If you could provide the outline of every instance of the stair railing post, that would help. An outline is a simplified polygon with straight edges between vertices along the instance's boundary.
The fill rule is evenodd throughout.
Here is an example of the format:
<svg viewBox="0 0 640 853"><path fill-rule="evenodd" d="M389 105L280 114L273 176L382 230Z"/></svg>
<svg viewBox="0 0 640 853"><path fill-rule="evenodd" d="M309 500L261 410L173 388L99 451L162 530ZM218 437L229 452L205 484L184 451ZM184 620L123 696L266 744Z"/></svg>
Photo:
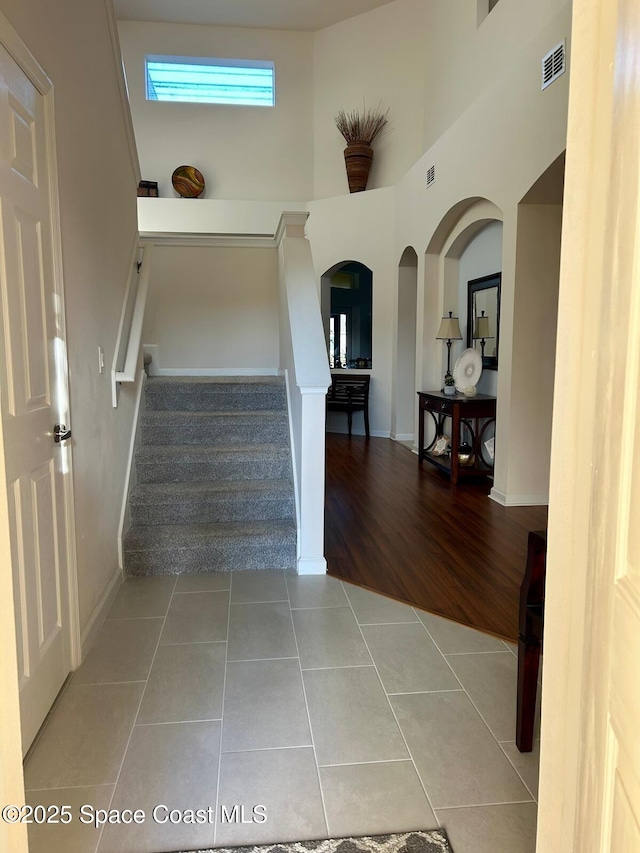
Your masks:
<svg viewBox="0 0 640 853"><path fill-rule="evenodd" d="M276 236L279 252L281 300L281 371L288 376L290 414L292 425L292 451L298 522L298 574L326 574L326 564L324 553L325 432L326 416L325 398L331 380L316 279L309 242L306 238L304 228L308 213L285 213L281 217Z"/></svg>

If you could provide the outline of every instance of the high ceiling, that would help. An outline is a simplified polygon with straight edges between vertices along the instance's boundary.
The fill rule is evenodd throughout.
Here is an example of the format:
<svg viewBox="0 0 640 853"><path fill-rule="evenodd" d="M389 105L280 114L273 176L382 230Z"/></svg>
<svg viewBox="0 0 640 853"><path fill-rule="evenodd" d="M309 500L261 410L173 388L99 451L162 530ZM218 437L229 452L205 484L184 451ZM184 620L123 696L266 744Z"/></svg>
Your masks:
<svg viewBox="0 0 640 853"><path fill-rule="evenodd" d="M181 23L314 31L386 4L393 0L178 0L115 0L117 16L122 20L155 21L175 23Z"/></svg>

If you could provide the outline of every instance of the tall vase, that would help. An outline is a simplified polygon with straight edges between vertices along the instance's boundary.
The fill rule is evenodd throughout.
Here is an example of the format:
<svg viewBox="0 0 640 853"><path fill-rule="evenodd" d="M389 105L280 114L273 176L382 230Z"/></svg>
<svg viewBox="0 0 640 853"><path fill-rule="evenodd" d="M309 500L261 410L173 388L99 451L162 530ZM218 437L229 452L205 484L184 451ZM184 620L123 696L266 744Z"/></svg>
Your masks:
<svg viewBox="0 0 640 853"><path fill-rule="evenodd" d="M369 173L373 157L373 149L364 143L356 142L349 144L344 150L344 154L350 193L365 191Z"/></svg>

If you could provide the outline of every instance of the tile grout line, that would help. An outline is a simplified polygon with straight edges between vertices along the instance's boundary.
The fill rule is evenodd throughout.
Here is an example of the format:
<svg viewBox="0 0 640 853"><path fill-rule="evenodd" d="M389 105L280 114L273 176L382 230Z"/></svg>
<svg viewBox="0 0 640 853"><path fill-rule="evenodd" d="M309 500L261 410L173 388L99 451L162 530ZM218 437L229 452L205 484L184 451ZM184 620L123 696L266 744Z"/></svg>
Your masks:
<svg viewBox="0 0 640 853"><path fill-rule="evenodd" d="M449 657L459 657L466 654L471 655L487 655L504 654L503 650L488 652L453 652L449 654L445 654L440 648L424 623L420 618L420 623L430 637L433 644L438 650L474 709L477 714L485 725L491 736L497 744L501 752L515 771L517 777L522 783L536 805L539 800L535 796L518 769L502 747L502 744L494 734L464 685L457 676L448 660ZM505 648L506 653L511 654L511 649ZM500 803L497 805L506 805L506 803ZM461 806L458 808L465 808L465 806Z"/></svg>
<svg viewBox="0 0 640 853"><path fill-rule="evenodd" d="M289 660L296 660L297 656L291 655L290 656L269 658L246 658L235 660L231 659L227 662L231 663L248 663L267 662Z"/></svg>
<svg viewBox="0 0 640 853"><path fill-rule="evenodd" d="M429 630L425 622L420 617L419 613L424 613L429 616L433 616L450 623L456 627L463 629L467 629L484 635L504 644L505 641L499 638L475 628L458 623L451 620L447 620L443 617L428 611L423 611L416 607L412 606L413 611L422 625L429 635L432 641L440 653L444 656L448 655L477 654L500 654L509 649L498 649L478 651L446 652L442 650L434 637Z"/></svg>
<svg viewBox="0 0 640 853"><path fill-rule="evenodd" d="M446 810L450 811L455 810L462 810L472 808L484 808L508 806L519 805L536 805L530 800L516 800L518 801L479 803L451 806L440 806L436 809L440 811Z"/></svg>
<svg viewBox="0 0 640 853"><path fill-rule="evenodd" d="M466 695L469 701L496 744L502 754L507 760L516 773L517 777L521 782L534 801L536 801L523 778L515 766L510 760L508 756L502 748L501 743L490 727L487 721L479 709L469 693L463 685L463 691Z"/></svg>
<svg viewBox="0 0 640 853"><path fill-rule="evenodd" d="M298 657L300 677L310 734L318 783L325 823L327 838L330 834L330 830L327 811L322 783L313 730L304 680L300 654L291 605L287 579L285 574L285 583L289 606L289 611L292 629Z"/></svg>
<svg viewBox="0 0 640 853"><path fill-rule="evenodd" d="M206 640L202 641L185 642L163 643L159 644L165 648L179 646L188 646L199 645L217 645L225 643L225 640Z"/></svg>
<svg viewBox="0 0 640 853"><path fill-rule="evenodd" d="M77 790L90 788L115 787L113 782L109 783L102 783L90 785L66 785L62 787L54 787L50 788L44 787L40 787L31 789L25 788L25 793L35 793L47 791L72 790Z"/></svg>
<svg viewBox="0 0 640 853"><path fill-rule="evenodd" d="M309 743L299 743L301 744L271 746L267 747L252 747L245 749L236 748L234 749L224 751L225 755L245 754L250 753L282 751L283 750L296 750L312 748L313 745Z"/></svg>
<svg viewBox="0 0 640 853"><path fill-rule="evenodd" d="M142 691L131 729L115 781L108 808L111 808L130 745L136 726L136 722L140 711L153 665L160 645L160 641L173 598L178 576L175 576L171 593L165 614L163 620L163 624L159 634L158 639L145 682L145 686ZM105 827L103 826L100 831L95 850L98 853L101 845Z"/></svg>
<svg viewBox="0 0 640 853"><path fill-rule="evenodd" d="M323 768L338 767L363 766L396 763L396 764L407 763L411 763L413 766L413 761L411 757L400 759L383 759L367 761L348 762L325 764L319 766Z"/></svg>
<svg viewBox="0 0 640 853"><path fill-rule="evenodd" d="M374 659L361 626L358 624L361 635L366 648L373 662L374 668L382 690L392 714L399 732L401 736L419 782L429 806L440 829L440 822L427 791L414 759L406 738L399 723L397 716L386 691ZM357 617L343 583L343 588L349 602L354 618L357 624Z"/></svg>
<svg viewBox="0 0 640 853"><path fill-rule="evenodd" d="M229 571L229 581L227 621L224 674L223 678L219 744L219 753L216 786L216 802L214 818L213 837L213 846L215 847L217 842L218 828L218 813L220 801L220 784L223 749L224 714L226 690L227 671L229 660L229 640L230 628L231 606L233 582L233 572Z"/></svg>
<svg viewBox="0 0 640 853"><path fill-rule="evenodd" d="M364 664L342 665L331 666L315 667L305 667L301 668L303 672L323 671L337 669L367 668L371 668L375 665L372 663L362 663Z"/></svg>
<svg viewBox="0 0 640 853"><path fill-rule="evenodd" d="M503 654L503 651L494 652L466 652L452 653L448 655L441 651L434 638L429 631L426 625L420 620L422 625L460 685L467 698L503 754L515 772L518 778L532 798L533 802L537 804L537 799L516 767L502 747L501 743L491 729L471 697L469 693L460 680L448 660L448 656L460 656L466 654ZM510 653L508 647L505 652Z"/></svg>
<svg viewBox="0 0 640 853"><path fill-rule="evenodd" d="M446 656L444 652L440 648L435 639L431 634L428 629L426 625L420 619L420 623L421 623L425 631L445 663L460 686L461 690L466 693L464 686L453 669Z"/></svg>
<svg viewBox="0 0 640 853"><path fill-rule="evenodd" d="M538 796L534 794L529 786L508 754L503 747L503 743L515 743L515 741L506 741L502 742L497 740L498 745L505 756L523 783L526 789L529 793L533 799L533 802L538 806Z"/></svg>
<svg viewBox="0 0 640 853"><path fill-rule="evenodd" d="M455 657L467 655L471 656L488 655L495 655L510 654L509 650L505 649L501 650L496 650L474 651L452 652L441 652L444 656L451 657Z"/></svg>
<svg viewBox="0 0 640 853"><path fill-rule="evenodd" d="M524 786L526 791L529 793L533 800L537 805L537 800L521 775L502 747L501 743L491 729L489 725L473 700L471 696L460 680L447 659L448 656L441 652L442 656L451 670L453 674L461 685L462 690L465 694L474 709L489 732L491 736L498 746L501 752L515 771L518 778ZM451 656L460 656L464 654L496 654L495 652L477 652L475 653L459 653ZM498 654L504 654L501 650ZM425 629L429 634L428 630L425 625Z"/></svg>
<svg viewBox="0 0 640 853"><path fill-rule="evenodd" d="M432 690L406 691L388 692L386 696L424 695L428 695L436 693L442 693L463 692L463 688L459 687L460 688L448 688Z"/></svg>

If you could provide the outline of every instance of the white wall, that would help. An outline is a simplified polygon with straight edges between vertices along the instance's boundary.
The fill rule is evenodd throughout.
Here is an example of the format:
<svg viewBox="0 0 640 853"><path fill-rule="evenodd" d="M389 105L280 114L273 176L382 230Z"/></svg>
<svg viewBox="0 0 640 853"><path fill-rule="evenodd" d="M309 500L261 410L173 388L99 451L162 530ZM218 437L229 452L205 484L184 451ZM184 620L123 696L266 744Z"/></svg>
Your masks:
<svg viewBox="0 0 640 853"><path fill-rule="evenodd" d="M137 178L130 159L104 0L62 1L53 4L45 0L0 0L0 10L5 14L54 82L57 148L70 384L81 629L86 627L102 595L118 568L117 538L136 387L123 388L118 409L112 409L109 373L98 374L97 345L104 346L106 365L111 364L128 270L137 230L135 196Z"/></svg>
<svg viewBox="0 0 640 853"><path fill-rule="evenodd" d="M431 36L427 48L422 51L425 109L424 120L424 150L434 143L487 88L508 74L510 69L522 61L521 51L523 46L551 23L565 4L560 0L501 0L481 24L477 25L477 0L431 0L428 5L428 29ZM538 79L538 93L542 56L558 43L550 40L531 60Z"/></svg>
<svg viewBox="0 0 640 853"><path fill-rule="evenodd" d="M332 120L338 108L359 107L364 99L368 105L389 107L389 133L374 143L375 155L368 188L393 186L487 88L506 77L513 66L522 63L522 45L551 23L564 5L562 0L505 0L477 27L477 0L397 0L314 34L314 198L344 194L347 190L342 153L344 143ZM540 77L540 59L557 41L544 42L531 59L533 71ZM423 187L430 162L425 162L418 178Z"/></svg>
<svg viewBox="0 0 640 853"><path fill-rule="evenodd" d="M277 250L273 248L245 248L156 246L143 335L144 344L158 345L158 352L152 370L172 368L265 369L277 370L279 365L278 266Z"/></svg>
<svg viewBox="0 0 640 853"><path fill-rule="evenodd" d="M408 248L404 253L398 271L398 292L395 367L395 379L394 410L392 420L392 437L402 440L408 440L415 435L415 415L417 406L416 379L416 349L418 277L417 257L413 249Z"/></svg>
<svg viewBox="0 0 640 853"><path fill-rule="evenodd" d="M540 92L540 58L565 37L570 61L571 3L553 0L532 4L524 0L502 0L478 28L476 0L399 0L313 35L313 195L307 229L317 275L346 259L361 261L373 270L374 324L371 414L373 435L389 435L391 426L394 343L399 261L406 246L414 246L418 255L418 385L424 390L440 386L444 347L434 337L445 306L444 287L445 271L457 290L459 265L438 255L457 222L478 198L491 201L504 221L502 264L491 264L490 273L502 268L500 372L483 376L484 390L498 392L496 487L506 494L509 488L512 388L512 361L523 341L514 335L517 215L518 202L565 147L568 73ZM348 195L342 157L343 143L332 121L337 107L359 106L363 97L371 107L381 100L390 108L391 131L378 144L368 192ZM163 226L168 230L180 230L179 206L189 203L180 201ZM436 166L436 182L427 190L424 180L429 166Z"/></svg>
<svg viewBox="0 0 640 853"><path fill-rule="evenodd" d="M469 243L459 258L458 307L462 340L452 343L452 366L459 354L467 345L467 304L468 284L470 280L493 274L502 270L502 236L503 226L501 222L493 222L482 229ZM498 371L484 369L477 387L478 393L497 395Z"/></svg>
<svg viewBox="0 0 640 853"><path fill-rule="evenodd" d="M557 205L521 204L518 211L518 230L516 264L517 281L516 285L513 335L518 344L513 351L511 388L510 431L512 438L509 449L511 455L507 492L509 496L527 495L529 500L544 502L548 499L558 303L562 217L562 207ZM567 430L567 440L580 440L577 431Z"/></svg>
<svg viewBox="0 0 640 853"><path fill-rule="evenodd" d="M347 260L359 261L373 271L373 310L372 371L364 371L371 375L370 400L370 427L373 435L389 436L391 425L391 386L393 339L393 327L391 321L395 311L395 280L397 276L397 263L393 258L393 192L390 188L316 201L309 205L310 214L306 231L311 244L315 270L319 282L323 273L340 262ZM346 417L329 412L328 427L331 431L347 432ZM353 432L364 434L362 414L355 414Z"/></svg>
<svg viewBox="0 0 640 853"><path fill-rule="evenodd" d="M304 200L312 195L312 33L135 22L126 21L118 24L132 107L136 137L144 179L159 181L161 196L175 197L171 182L172 171L179 165L190 164L200 169L206 180L205 197L221 199L281 199ZM264 60L274 61L276 78L276 104L274 108L149 102L145 98L144 60L146 54L157 54Z"/></svg>
<svg viewBox="0 0 640 853"><path fill-rule="evenodd" d="M375 107L381 102L383 109L389 108L389 127L374 144L374 158L368 184L369 189L393 186L422 153L422 127L424 112L424 61L421 55L429 49L430 34L426 26L426 4L420 0L397 0L369 12L317 32L314 37L314 198L321 198L348 193L343 154L345 143L335 126L334 117L340 106L347 110L364 106Z"/></svg>

